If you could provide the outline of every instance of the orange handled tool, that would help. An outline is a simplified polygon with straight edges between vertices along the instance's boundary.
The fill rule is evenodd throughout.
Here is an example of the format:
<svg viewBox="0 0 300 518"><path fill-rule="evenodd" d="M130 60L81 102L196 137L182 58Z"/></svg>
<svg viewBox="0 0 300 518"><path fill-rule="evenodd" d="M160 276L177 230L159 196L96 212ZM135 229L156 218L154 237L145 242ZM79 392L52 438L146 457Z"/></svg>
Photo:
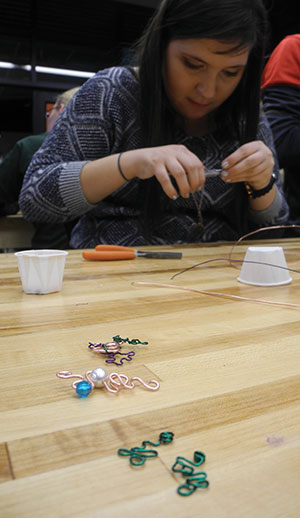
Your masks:
<svg viewBox="0 0 300 518"><path fill-rule="evenodd" d="M136 256L134 251L118 251L110 250L112 251L107 250L103 251L91 250L87 250L82 253L84 259L96 261L102 260L103 261L110 260L108 261L115 260L134 259Z"/></svg>
<svg viewBox="0 0 300 518"><path fill-rule="evenodd" d="M133 248L123 246L113 245L97 245L94 250L86 250L82 252L83 257L84 259L97 261L102 260L116 260L133 259L137 257L153 258L174 259L181 259L183 253L176 252L142 251L136 250Z"/></svg>

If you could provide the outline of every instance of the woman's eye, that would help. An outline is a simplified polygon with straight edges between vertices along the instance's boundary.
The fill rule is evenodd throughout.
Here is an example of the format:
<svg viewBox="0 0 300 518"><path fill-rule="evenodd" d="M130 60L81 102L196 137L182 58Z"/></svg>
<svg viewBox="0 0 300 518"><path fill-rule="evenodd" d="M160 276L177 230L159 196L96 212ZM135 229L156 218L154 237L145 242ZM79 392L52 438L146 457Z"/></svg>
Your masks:
<svg viewBox="0 0 300 518"><path fill-rule="evenodd" d="M184 64L189 68L195 70L197 70L201 68L201 65L192 63L192 62L185 58L184 59Z"/></svg>
<svg viewBox="0 0 300 518"><path fill-rule="evenodd" d="M238 75L238 71L224 71L225 76L230 77L236 77Z"/></svg>

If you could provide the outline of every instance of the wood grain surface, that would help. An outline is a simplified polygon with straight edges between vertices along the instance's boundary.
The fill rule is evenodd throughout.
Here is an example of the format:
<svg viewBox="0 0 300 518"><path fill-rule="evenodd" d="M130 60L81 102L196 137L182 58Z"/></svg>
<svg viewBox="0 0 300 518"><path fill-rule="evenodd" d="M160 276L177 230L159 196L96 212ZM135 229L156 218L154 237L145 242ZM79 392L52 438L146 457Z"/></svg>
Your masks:
<svg viewBox="0 0 300 518"><path fill-rule="evenodd" d="M300 375L300 308L223 298L228 295L300 305L300 273L292 272L292 284L266 288L243 284L237 281L239 270L227 262L232 246L226 243L169 248L184 253L181 260L145 259L99 262L84 261L81 251L68 251L62 291L46 295L28 295L23 292L14 254L0 254L0 516L4 518L19 517L121 517L168 518L172 516L222 518L295 518L300 516ZM55 372L66 370L82 375L96 367L160 382L160 389L153 393L140 387L111 394L103 389L94 389L87 399L80 399L71 388L72 380L58 379ZM198 489L188 497L177 495L177 487L185 481L182 475L171 470L177 455L192 460L196 450L204 451L206 459L200 470L207 472L208 489ZM132 361L119 366L105 364L105 357L88 349L89 342L108 342L116 335L148 341L148 345L123 345L122 351L136 351ZM157 441L162 431L172 431L175 435L171 444L163 444L155 448L159 456L147 460L143 466L131 467L128 458L117 455L118 449L141 446L143 440ZM283 247L289 267L300 271L300 239L250 242L259 245L278 245ZM213 296L178 289L138 284L139 282L167 284L219 293ZM249 243L241 243L233 252L233 258L242 260ZM174 274L203 261L217 258L225 259L196 267L172 279Z"/></svg>

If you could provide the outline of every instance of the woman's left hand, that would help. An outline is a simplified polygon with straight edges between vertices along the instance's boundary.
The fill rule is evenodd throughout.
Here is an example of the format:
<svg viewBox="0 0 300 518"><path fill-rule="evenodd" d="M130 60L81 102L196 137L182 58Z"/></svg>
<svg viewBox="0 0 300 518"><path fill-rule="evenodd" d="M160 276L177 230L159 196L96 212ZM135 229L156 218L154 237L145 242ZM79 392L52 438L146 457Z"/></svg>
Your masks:
<svg viewBox="0 0 300 518"><path fill-rule="evenodd" d="M223 160L222 165L224 172L222 175L223 180L230 183L241 182L245 182L251 185L256 190L262 189L269 184L275 163L271 150L261 141L253 141L243 145L225 159Z"/></svg>

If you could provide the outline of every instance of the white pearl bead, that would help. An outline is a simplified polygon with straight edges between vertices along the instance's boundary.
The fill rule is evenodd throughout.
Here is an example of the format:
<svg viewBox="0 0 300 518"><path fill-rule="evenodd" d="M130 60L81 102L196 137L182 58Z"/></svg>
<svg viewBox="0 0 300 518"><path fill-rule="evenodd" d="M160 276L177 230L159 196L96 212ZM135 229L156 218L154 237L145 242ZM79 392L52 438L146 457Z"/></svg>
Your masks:
<svg viewBox="0 0 300 518"><path fill-rule="evenodd" d="M97 387L98 388L103 386L103 381L107 378L108 374L104 369L100 368L96 368L89 374L90 378L93 382L96 388Z"/></svg>

